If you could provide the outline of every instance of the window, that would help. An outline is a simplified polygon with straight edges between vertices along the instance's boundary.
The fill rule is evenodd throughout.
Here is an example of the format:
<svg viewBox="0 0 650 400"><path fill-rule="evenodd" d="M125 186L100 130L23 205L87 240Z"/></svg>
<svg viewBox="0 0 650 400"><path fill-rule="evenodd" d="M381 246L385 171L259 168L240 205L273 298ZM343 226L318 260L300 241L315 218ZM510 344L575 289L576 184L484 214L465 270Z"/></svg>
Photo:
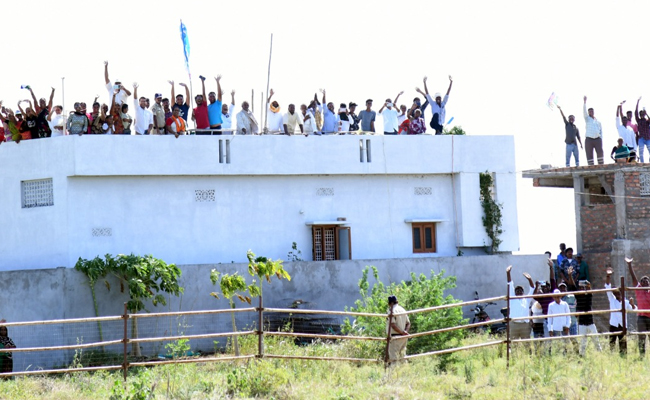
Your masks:
<svg viewBox="0 0 650 400"><path fill-rule="evenodd" d="M313 250L313 261L346 260L351 259L351 241L350 228L333 225L314 225L312 228Z"/></svg>
<svg viewBox="0 0 650 400"><path fill-rule="evenodd" d="M412 223L413 247L413 253L436 253L436 224L432 222L426 223Z"/></svg>
<svg viewBox="0 0 650 400"><path fill-rule="evenodd" d="M22 208L32 208L37 207L52 206L54 205L53 198L53 182L51 178L46 179L27 181L22 181L21 184L22 199L21 204Z"/></svg>

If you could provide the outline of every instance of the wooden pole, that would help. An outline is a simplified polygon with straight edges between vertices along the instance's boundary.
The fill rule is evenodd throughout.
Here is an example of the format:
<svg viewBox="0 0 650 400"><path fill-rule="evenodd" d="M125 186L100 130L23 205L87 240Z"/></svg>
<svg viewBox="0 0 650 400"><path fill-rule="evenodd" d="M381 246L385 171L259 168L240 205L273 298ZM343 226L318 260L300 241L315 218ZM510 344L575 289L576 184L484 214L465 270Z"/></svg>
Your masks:
<svg viewBox="0 0 650 400"><path fill-rule="evenodd" d="M129 316L128 313L127 304L125 301L124 306L124 310L123 319L124 323L123 350L123 363L122 367L123 371L123 378L125 382L127 381L128 363L127 357L128 339L127 334L128 336L128 320Z"/></svg>
<svg viewBox="0 0 650 400"><path fill-rule="evenodd" d="M384 360L384 364L385 368L387 368L389 364L389 349L391 338L391 322L393 318L393 306L391 306L389 312L387 322L387 334L385 352Z"/></svg>
<svg viewBox="0 0 650 400"><path fill-rule="evenodd" d="M259 297L258 320L258 358L262 358L264 355L263 329L263 300L261 294Z"/></svg>
<svg viewBox="0 0 650 400"><path fill-rule="evenodd" d="M272 50L273 38L273 34L271 34L270 51L269 56L269 60L267 76L267 84L266 95L266 99L268 99L270 82L270 74L271 66ZM266 128L267 124L267 120L268 112L268 111L264 112L264 126L262 129Z"/></svg>
<svg viewBox="0 0 650 400"><path fill-rule="evenodd" d="M622 315L622 339L625 340L627 339L625 337L627 333L626 312L625 299L626 299L625 288L625 281L624 276L621 276L620 281L621 281L620 286L621 309ZM620 339L619 341L619 348L620 346Z"/></svg>
<svg viewBox="0 0 650 400"><path fill-rule="evenodd" d="M251 108L251 112L254 112L254 89L251 89L251 102L250 106Z"/></svg>

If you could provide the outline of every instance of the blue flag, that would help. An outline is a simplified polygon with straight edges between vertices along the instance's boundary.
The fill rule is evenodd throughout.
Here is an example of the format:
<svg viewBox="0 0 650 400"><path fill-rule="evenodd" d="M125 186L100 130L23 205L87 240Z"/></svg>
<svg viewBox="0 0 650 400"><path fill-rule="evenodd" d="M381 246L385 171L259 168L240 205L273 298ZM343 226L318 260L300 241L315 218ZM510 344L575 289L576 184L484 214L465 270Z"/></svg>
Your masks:
<svg viewBox="0 0 650 400"><path fill-rule="evenodd" d="M188 74L191 80L191 75L189 65L190 46L186 27L182 21L181 19L180 29L181 33L181 37L183 44L184 54L185 60L185 64Z"/></svg>

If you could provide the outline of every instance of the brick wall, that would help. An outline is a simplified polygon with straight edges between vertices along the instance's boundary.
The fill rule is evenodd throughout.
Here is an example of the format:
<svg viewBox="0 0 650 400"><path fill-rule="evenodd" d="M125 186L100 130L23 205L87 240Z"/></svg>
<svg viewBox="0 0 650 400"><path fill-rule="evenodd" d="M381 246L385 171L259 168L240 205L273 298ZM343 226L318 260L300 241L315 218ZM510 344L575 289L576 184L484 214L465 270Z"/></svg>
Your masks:
<svg viewBox="0 0 650 400"><path fill-rule="evenodd" d="M580 211L582 224L582 241L581 252L586 253L611 252L611 241L616 238L616 216L615 205L611 204L593 204L588 206L582 206Z"/></svg>
<svg viewBox="0 0 650 400"><path fill-rule="evenodd" d="M650 237L650 197L641 196L640 191L640 181L638 172L625 173L626 193L626 215L627 219L626 234L626 239L633 240L639 240L643 241Z"/></svg>

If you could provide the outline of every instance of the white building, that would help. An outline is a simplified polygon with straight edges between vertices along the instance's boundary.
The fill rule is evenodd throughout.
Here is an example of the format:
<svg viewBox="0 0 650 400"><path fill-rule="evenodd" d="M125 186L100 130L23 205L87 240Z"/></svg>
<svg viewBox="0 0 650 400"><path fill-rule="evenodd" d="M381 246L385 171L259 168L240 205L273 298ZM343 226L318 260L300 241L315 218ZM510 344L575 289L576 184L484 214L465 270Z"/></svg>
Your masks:
<svg viewBox="0 0 650 400"><path fill-rule="evenodd" d="M105 136L85 135L7 143L0 146L0 205L0 270L72 267L78 259L121 253L149 254L178 265L243 262L248 249L265 256L285 259L295 241L305 260L336 259L388 259L457 255L459 249L466 254L480 254L489 242L482 224L482 210L479 200L479 172L494 172L496 200L503 205L503 242L498 250L507 252L519 250L513 136L222 136L189 136L176 139L172 136Z"/></svg>

